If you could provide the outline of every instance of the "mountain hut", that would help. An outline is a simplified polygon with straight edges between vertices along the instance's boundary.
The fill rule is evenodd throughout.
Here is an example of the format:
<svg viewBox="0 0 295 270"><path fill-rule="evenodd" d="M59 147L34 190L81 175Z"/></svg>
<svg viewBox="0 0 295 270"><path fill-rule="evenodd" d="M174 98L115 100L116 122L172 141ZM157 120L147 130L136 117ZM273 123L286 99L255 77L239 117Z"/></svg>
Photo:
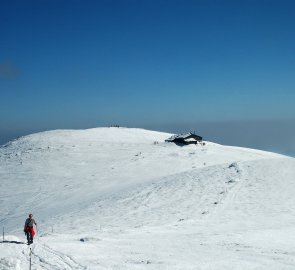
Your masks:
<svg viewBox="0 0 295 270"><path fill-rule="evenodd" d="M203 138L200 136L193 133L188 133L184 134L180 134L174 135L164 141L169 142L173 142L177 144L182 144L186 145L191 144L197 144L202 142Z"/></svg>

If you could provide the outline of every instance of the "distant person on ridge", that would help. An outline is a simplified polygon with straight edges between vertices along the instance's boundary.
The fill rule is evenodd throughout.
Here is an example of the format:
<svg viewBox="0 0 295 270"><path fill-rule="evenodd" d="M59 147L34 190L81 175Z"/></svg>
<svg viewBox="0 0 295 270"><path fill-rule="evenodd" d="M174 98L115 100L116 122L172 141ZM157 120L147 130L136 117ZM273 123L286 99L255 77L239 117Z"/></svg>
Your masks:
<svg viewBox="0 0 295 270"><path fill-rule="evenodd" d="M35 224L37 227L37 224L33 218L33 215L31 214L29 214L29 218L27 218L25 222L24 231L27 237L28 245L32 244L33 242L33 238L35 234L34 228L33 225Z"/></svg>

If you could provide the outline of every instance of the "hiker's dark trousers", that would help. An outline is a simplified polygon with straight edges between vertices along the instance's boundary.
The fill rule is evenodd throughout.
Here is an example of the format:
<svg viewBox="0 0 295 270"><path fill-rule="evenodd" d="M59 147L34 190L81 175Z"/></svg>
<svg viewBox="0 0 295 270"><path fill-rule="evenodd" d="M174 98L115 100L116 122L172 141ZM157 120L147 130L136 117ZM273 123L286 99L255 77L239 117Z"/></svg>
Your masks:
<svg viewBox="0 0 295 270"><path fill-rule="evenodd" d="M32 243L33 241L33 237L31 233L29 232L25 233L27 234L27 239L28 243Z"/></svg>

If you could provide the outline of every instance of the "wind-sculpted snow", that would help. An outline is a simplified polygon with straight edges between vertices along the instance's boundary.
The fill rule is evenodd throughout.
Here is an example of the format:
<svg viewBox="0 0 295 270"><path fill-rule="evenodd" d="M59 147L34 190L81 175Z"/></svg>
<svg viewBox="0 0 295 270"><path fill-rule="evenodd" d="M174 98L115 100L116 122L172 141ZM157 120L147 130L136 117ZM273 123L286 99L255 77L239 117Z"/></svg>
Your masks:
<svg viewBox="0 0 295 270"><path fill-rule="evenodd" d="M99 128L97 129L72 131L68 130L52 131L23 137L0 148L0 222L10 236L5 243L0 243L0 269L28 269L28 247L21 243L25 241L22 229L27 213L33 212L38 223L38 232L32 257L34 269L246 269L295 269L294 239L295 229L295 159L263 151L227 146L206 142L204 146L194 145L180 147L174 144L164 142L171 134L136 129L116 128Z"/></svg>

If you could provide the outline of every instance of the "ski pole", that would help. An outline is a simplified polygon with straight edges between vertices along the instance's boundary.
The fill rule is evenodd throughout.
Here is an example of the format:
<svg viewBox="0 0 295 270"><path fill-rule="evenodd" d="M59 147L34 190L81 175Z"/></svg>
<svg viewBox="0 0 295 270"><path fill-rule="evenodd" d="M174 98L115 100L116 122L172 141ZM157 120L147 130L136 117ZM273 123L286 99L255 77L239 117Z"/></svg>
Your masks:
<svg viewBox="0 0 295 270"><path fill-rule="evenodd" d="M36 226L36 230L38 238L38 242L39 240L39 234L37 224Z"/></svg>

